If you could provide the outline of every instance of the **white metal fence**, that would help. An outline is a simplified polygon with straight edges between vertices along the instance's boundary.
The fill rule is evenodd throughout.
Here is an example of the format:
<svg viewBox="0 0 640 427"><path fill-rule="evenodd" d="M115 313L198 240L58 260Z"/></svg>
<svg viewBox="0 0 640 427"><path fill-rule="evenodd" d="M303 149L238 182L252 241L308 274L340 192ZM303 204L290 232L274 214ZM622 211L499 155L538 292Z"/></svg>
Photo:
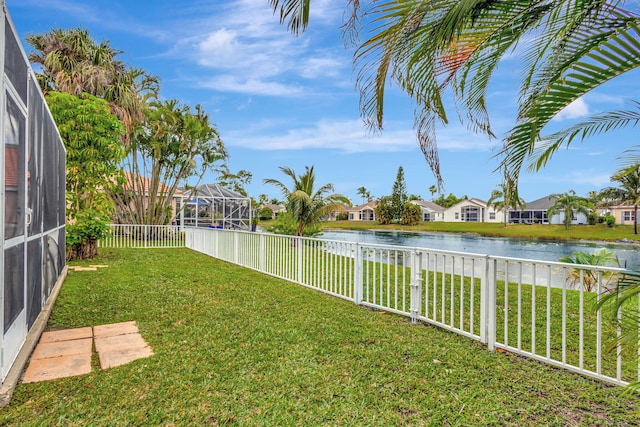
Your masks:
<svg viewBox="0 0 640 427"><path fill-rule="evenodd" d="M605 312L594 310L599 295L610 290L623 270L611 268L576 265L428 249L333 241L227 230L186 228L186 247L208 255L290 281L366 306L407 316L414 322L420 321L446 329L485 343L490 350L501 349L615 384L624 385L640 378L638 359L640 348L624 349L614 341L623 332L639 333L637 323L634 331L627 331L613 322ZM640 300L623 309L637 316L640 310Z"/></svg>
<svg viewBox="0 0 640 427"><path fill-rule="evenodd" d="M108 248L174 248L185 247L185 243L184 232L180 231L179 226L165 225L130 225L112 224L110 226L109 233L99 241L99 247Z"/></svg>

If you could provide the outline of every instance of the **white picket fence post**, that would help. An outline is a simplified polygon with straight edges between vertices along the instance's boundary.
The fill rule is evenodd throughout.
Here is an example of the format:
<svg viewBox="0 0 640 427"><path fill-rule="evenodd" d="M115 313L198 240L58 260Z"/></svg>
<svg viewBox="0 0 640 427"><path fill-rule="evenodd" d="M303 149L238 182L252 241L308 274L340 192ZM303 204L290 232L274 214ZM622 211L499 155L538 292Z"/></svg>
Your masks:
<svg viewBox="0 0 640 427"><path fill-rule="evenodd" d="M363 287L363 249L359 243L355 243L354 266L354 290L353 288L354 303L360 305L362 301Z"/></svg>
<svg viewBox="0 0 640 427"><path fill-rule="evenodd" d="M410 283L410 318L412 323L418 323L421 309L422 295L422 253L416 250L411 252L410 261L411 268Z"/></svg>

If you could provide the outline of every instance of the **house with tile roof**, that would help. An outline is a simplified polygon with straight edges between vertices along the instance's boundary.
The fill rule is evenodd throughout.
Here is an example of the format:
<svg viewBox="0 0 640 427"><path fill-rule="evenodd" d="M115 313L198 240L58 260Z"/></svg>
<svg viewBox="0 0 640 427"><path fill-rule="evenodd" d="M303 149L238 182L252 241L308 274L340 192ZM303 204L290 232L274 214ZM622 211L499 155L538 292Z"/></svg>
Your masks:
<svg viewBox="0 0 640 427"><path fill-rule="evenodd" d="M277 218L280 213L282 213L286 212L286 208L284 206L270 203L266 203L261 206L260 209L267 208L271 210L273 214L271 219L273 219Z"/></svg>

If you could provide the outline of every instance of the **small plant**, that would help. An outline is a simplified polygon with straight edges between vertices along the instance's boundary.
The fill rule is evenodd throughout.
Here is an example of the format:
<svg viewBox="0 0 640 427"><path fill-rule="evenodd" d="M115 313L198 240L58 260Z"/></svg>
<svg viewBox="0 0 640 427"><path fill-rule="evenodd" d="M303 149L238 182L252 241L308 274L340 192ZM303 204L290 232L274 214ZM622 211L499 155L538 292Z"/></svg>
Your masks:
<svg viewBox="0 0 640 427"><path fill-rule="evenodd" d="M592 253L582 252L584 251L575 252L570 256L566 256L559 259L560 262L585 265L619 267L619 262L614 253L603 248ZM574 286L580 284L581 280L585 290L589 292L596 290L599 273L598 271L574 268L569 271L567 276L571 281ZM615 280L617 275L614 273L602 273L603 285L603 289L608 289L611 282Z"/></svg>
<svg viewBox="0 0 640 427"><path fill-rule="evenodd" d="M615 225L615 218L613 215L609 214L608 213L605 217L605 219L606 223L609 228L613 228Z"/></svg>
<svg viewBox="0 0 640 427"><path fill-rule="evenodd" d="M68 261L80 259L90 259L97 256L97 241L104 237L108 233L109 227L109 219L104 215L94 210L89 209L77 213L75 220L73 223L67 225L66 230L67 249L66 258Z"/></svg>
<svg viewBox="0 0 640 427"><path fill-rule="evenodd" d="M272 208L264 207L258 211L258 216L260 220L269 220L273 219L273 212Z"/></svg>

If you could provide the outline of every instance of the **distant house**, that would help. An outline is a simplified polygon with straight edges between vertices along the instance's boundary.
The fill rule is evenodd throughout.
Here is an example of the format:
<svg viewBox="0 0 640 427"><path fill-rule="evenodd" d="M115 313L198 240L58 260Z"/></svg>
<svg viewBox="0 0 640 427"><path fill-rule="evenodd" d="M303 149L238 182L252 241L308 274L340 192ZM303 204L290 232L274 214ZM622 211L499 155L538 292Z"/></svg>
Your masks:
<svg viewBox="0 0 640 427"><path fill-rule="evenodd" d="M268 208L269 210L270 208L273 213L272 219L273 219L277 218L280 213L286 212L286 208L284 206L275 204L268 203L261 206L261 209Z"/></svg>
<svg viewBox="0 0 640 427"><path fill-rule="evenodd" d="M439 221L444 221L444 216L445 208L435 203L427 201L417 200L413 200L410 202L417 205L420 207L422 215L422 221L426 222Z"/></svg>
<svg viewBox="0 0 640 427"><path fill-rule="evenodd" d="M564 224L564 212L560 212L554 215L549 219L547 215L547 210L556 203L556 197L546 196L528 203L525 206L523 210L509 210L509 222L512 223L535 224ZM571 224L587 224L587 217L582 213L574 212Z"/></svg>
<svg viewBox="0 0 640 427"><path fill-rule="evenodd" d="M620 204L609 206L603 210L602 215L607 213L615 217L615 224L625 225L626 224L634 224L634 219L637 221L637 218L634 218L634 207L631 203L620 203Z"/></svg>
<svg viewBox="0 0 640 427"><path fill-rule="evenodd" d="M369 201L371 202L354 207L347 208L346 211L349 215L348 219L352 221L376 221L375 210L377 203L373 201Z"/></svg>
<svg viewBox="0 0 640 427"><path fill-rule="evenodd" d="M504 218L504 211L498 211L492 206L487 206L486 202L480 199L474 198L463 200L456 204L448 208L444 212L444 221L449 222L503 222Z"/></svg>

